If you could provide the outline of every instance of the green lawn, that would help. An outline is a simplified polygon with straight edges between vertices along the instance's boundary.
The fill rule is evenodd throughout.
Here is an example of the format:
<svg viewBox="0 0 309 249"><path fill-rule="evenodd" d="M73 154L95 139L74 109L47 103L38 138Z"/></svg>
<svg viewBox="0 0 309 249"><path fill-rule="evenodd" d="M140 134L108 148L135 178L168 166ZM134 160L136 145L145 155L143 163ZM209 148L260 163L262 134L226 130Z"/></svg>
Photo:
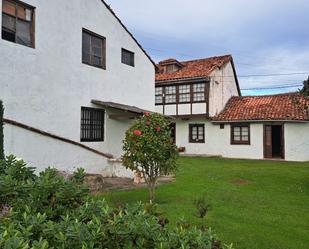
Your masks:
<svg viewBox="0 0 309 249"><path fill-rule="evenodd" d="M197 218L193 201L198 197L206 194L212 208L206 218L206 224L212 228L223 242L232 243L236 249L309 249L309 163L276 162L272 161L238 160L211 158L184 158L179 159L180 168L177 174L176 182L158 187L157 192L157 202L172 224L181 216L197 225L201 221ZM148 193L145 188L131 191L115 192L103 196L109 202L113 204L128 203L139 201L147 201ZM240 185L234 183L239 179L246 179L250 184Z"/></svg>

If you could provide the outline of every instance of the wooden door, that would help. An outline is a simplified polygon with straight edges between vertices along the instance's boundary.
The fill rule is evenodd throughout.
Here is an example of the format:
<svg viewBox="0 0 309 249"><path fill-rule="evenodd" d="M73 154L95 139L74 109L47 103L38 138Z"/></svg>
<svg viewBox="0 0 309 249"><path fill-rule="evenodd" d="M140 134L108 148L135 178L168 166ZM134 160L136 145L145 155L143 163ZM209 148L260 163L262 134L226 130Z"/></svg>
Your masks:
<svg viewBox="0 0 309 249"><path fill-rule="evenodd" d="M171 139L174 144L176 143L176 123L171 123L170 125L171 135Z"/></svg>
<svg viewBox="0 0 309 249"><path fill-rule="evenodd" d="M264 125L264 158L272 158L272 126L270 125Z"/></svg>

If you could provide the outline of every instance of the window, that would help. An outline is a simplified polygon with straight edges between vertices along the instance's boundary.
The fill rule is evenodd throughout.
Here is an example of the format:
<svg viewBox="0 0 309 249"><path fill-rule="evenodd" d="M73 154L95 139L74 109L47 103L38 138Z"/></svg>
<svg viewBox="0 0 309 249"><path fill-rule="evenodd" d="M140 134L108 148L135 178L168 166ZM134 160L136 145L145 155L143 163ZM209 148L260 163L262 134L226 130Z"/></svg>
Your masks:
<svg viewBox="0 0 309 249"><path fill-rule="evenodd" d="M250 144L250 126L246 124L247 125L231 125L231 144Z"/></svg>
<svg viewBox="0 0 309 249"><path fill-rule="evenodd" d="M134 53L125 49L122 49L122 58L121 56L122 63L133 67L135 66L134 59Z"/></svg>
<svg viewBox="0 0 309 249"><path fill-rule="evenodd" d="M204 124L189 124L189 142L192 143L204 143L205 141L205 128Z"/></svg>
<svg viewBox="0 0 309 249"><path fill-rule="evenodd" d="M106 44L106 39L103 37L93 33L84 29L83 28L82 41L82 61L85 65L86 64L100 68L106 69L106 50L105 52Z"/></svg>
<svg viewBox="0 0 309 249"><path fill-rule="evenodd" d="M155 90L155 103L158 104L162 104L163 102L163 87L156 87Z"/></svg>
<svg viewBox="0 0 309 249"><path fill-rule="evenodd" d="M10 0L2 0L2 39L9 41L26 46L30 47L34 47L34 8L28 5L22 3L18 1Z"/></svg>
<svg viewBox="0 0 309 249"><path fill-rule="evenodd" d="M82 107L81 110L81 141L84 142L95 142L104 141L104 119L105 111L101 109L90 108L86 107Z"/></svg>
<svg viewBox="0 0 309 249"><path fill-rule="evenodd" d="M168 104L175 103L176 103L176 86L167 86L169 87L165 87L165 103L170 103Z"/></svg>
<svg viewBox="0 0 309 249"><path fill-rule="evenodd" d="M199 83L201 84L194 84L193 87L193 102L204 102L205 100L205 84L203 83Z"/></svg>
<svg viewBox="0 0 309 249"><path fill-rule="evenodd" d="M179 88L179 103L186 103L190 102L190 85L180 85Z"/></svg>

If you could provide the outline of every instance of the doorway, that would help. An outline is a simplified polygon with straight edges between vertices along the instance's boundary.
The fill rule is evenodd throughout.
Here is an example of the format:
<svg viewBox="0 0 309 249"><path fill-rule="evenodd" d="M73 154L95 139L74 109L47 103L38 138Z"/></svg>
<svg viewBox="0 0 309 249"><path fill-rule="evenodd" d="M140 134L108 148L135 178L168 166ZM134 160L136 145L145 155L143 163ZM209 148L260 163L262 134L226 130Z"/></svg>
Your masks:
<svg viewBox="0 0 309 249"><path fill-rule="evenodd" d="M285 155L284 154L284 126L282 125L264 125L264 158L275 159L284 159Z"/></svg>
<svg viewBox="0 0 309 249"><path fill-rule="evenodd" d="M176 123L171 123L170 125L171 135L171 139L174 144L176 144Z"/></svg>

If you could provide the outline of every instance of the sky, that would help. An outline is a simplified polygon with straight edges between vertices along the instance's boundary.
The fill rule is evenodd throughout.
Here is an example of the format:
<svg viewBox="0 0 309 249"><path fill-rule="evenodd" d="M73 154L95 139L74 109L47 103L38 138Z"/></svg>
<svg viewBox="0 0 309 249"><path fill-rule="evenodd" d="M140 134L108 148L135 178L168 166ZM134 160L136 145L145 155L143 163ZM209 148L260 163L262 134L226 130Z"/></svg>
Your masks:
<svg viewBox="0 0 309 249"><path fill-rule="evenodd" d="M158 0L154 1L138 0L105 0L111 7L155 62L169 58L175 58L181 61L228 54L233 56L240 85L243 95L272 94L284 92L295 91L301 87L302 83L309 76L309 0L194 0ZM287 86L291 88L277 88ZM274 89L260 89L262 88L276 88Z"/></svg>

